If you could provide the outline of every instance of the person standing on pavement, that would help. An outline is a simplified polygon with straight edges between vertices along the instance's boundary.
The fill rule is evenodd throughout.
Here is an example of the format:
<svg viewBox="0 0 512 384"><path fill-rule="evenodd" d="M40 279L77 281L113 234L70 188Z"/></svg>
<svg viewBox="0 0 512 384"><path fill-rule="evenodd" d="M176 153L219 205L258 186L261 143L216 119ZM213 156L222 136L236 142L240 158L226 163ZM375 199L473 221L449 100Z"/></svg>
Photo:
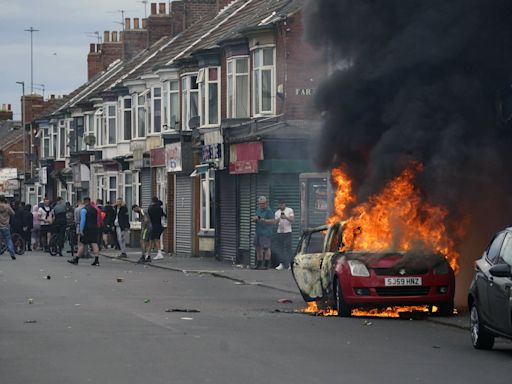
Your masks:
<svg viewBox="0 0 512 384"><path fill-rule="evenodd" d="M7 245L7 248L12 260L16 260L14 252L14 247L11 236L10 227L10 221L11 217L15 214L14 210L8 205L6 200L4 196L0 194L0 235L5 241Z"/></svg>
<svg viewBox="0 0 512 384"><path fill-rule="evenodd" d="M67 225L66 212L66 203L60 196L56 198L56 203L53 209L53 226L52 233L53 231L53 236L57 236L58 244L57 243L59 250L57 255L62 256L62 250L64 246L65 237L65 233Z"/></svg>
<svg viewBox="0 0 512 384"><path fill-rule="evenodd" d="M292 234L292 224L294 221L294 212L292 208L286 206L285 200L279 200L279 208L275 213L275 218L277 226L276 242L276 246L280 264L275 268L278 270L288 269L290 267L290 263L292 252L291 246Z"/></svg>
<svg viewBox="0 0 512 384"><path fill-rule="evenodd" d="M115 209L115 217L114 224L118 242L121 251L120 258L127 258L126 249L126 240L130 227L130 223L129 219L128 210L122 198L118 197L116 202Z"/></svg>
<svg viewBox="0 0 512 384"><path fill-rule="evenodd" d="M268 206L268 202L266 196L260 196L258 199L258 207L252 220L252 221L256 223L256 227L254 241L254 245L256 249L256 269L268 269L271 257L271 245L272 227L275 223L274 214Z"/></svg>
<svg viewBox="0 0 512 384"><path fill-rule="evenodd" d="M112 201L107 201L106 205L104 205L101 209L105 214L104 222L102 229L102 234L103 242L105 246L106 250L110 244L113 249L116 242L113 238L116 236L114 225L115 217L116 213L115 209L112 205Z"/></svg>
<svg viewBox="0 0 512 384"><path fill-rule="evenodd" d="M84 197L84 206L80 212L80 232L79 247L77 256L72 259L66 260L72 264L77 265L80 257L84 254L86 246L90 244L92 248L95 257L94 262L90 265L95 266L99 266L99 248L98 244L100 235L99 230L100 226L99 215L99 209L91 204L91 199L88 197Z"/></svg>
<svg viewBox="0 0 512 384"><path fill-rule="evenodd" d="M31 242L31 236L33 225L33 221L32 208L30 204L25 204L27 205L23 205L23 216L22 221L23 225L22 230L23 230L22 235L25 242L25 247L27 251L32 251Z"/></svg>
<svg viewBox="0 0 512 384"><path fill-rule="evenodd" d="M150 240L150 253L152 249L156 249L158 253L154 256L153 260L163 259L163 256L161 252L161 243L160 238L163 232L162 217L166 217L166 216L162 208L162 204L160 200L155 196L151 200L152 202L148 209L148 215L151 223Z"/></svg>
<svg viewBox="0 0 512 384"><path fill-rule="evenodd" d="M40 228L41 242L44 252L48 252L48 248L49 242L51 238L51 226L53 222L52 210L50 206L50 200L46 196L43 201L43 205L39 208L38 213L39 219L41 224Z"/></svg>
<svg viewBox="0 0 512 384"><path fill-rule="evenodd" d="M151 226L149 219L142 208L135 203L132 207L132 211L138 214L138 219L141 223L141 230L140 241L142 252L142 254L137 263L151 262L151 257L149 251L149 237Z"/></svg>

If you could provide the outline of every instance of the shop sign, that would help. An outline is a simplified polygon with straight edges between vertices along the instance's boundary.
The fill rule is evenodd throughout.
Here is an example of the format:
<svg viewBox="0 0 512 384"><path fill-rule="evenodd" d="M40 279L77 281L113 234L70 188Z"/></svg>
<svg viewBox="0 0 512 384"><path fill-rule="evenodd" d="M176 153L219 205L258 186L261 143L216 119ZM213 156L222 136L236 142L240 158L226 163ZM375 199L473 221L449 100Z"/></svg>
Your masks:
<svg viewBox="0 0 512 384"><path fill-rule="evenodd" d="M202 162L205 163L212 162L216 160L221 160L222 158L222 144L218 143L216 144L204 145L202 148Z"/></svg>
<svg viewBox="0 0 512 384"><path fill-rule="evenodd" d="M182 171L181 143L180 142L176 143L172 143L165 146L165 164L168 172L178 172Z"/></svg>
<svg viewBox="0 0 512 384"><path fill-rule="evenodd" d="M162 147L160 148L156 148L151 150L150 153L150 166L153 167L164 167L166 163L165 158L165 149L166 148Z"/></svg>
<svg viewBox="0 0 512 384"><path fill-rule="evenodd" d="M17 179L18 177L17 168L0 168L0 183L10 179Z"/></svg>
<svg viewBox="0 0 512 384"><path fill-rule="evenodd" d="M230 174L237 174L258 173L258 161L263 159L263 148L261 142L250 142L248 143L244 143L234 144L230 146L230 157L229 170Z"/></svg>

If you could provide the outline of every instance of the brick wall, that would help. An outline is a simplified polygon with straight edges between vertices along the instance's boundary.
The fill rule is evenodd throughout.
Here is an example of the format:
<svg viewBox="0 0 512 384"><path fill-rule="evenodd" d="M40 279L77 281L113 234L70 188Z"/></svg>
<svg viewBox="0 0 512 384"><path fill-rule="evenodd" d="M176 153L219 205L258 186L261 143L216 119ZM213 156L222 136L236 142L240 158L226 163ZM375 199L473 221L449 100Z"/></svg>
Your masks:
<svg viewBox="0 0 512 384"><path fill-rule="evenodd" d="M11 109L11 104L2 104L0 107L0 121L13 120L13 112Z"/></svg>
<svg viewBox="0 0 512 384"><path fill-rule="evenodd" d="M22 171L23 169L23 161L24 149L22 136L21 134L18 141L14 142L10 145L5 147L0 153L0 157L1 161L0 164L0 168L16 168Z"/></svg>
<svg viewBox="0 0 512 384"><path fill-rule="evenodd" d="M315 110L313 104L313 95L319 84L326 77L327 69L327 63L325 53L321 50L315 48L303 41L303 28L301 12L298 12L279 25L277 30L276 55L277 68L276 79L276 86L283 84L284 97L277 97L277 114L285 113L288 119L311 119L318 118L318 114Z"/></svg>

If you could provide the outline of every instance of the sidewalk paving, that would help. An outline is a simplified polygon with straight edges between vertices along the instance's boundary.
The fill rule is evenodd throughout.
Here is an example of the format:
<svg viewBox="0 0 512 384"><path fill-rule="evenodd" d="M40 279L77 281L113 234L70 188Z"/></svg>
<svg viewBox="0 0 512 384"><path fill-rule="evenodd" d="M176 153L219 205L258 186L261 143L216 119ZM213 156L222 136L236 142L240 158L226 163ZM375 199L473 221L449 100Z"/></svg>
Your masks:
<svg viewBox="0 0 512 384"><path fill-rule="evenodd" d="M242 265L236 265L211 258L166 256L165 254L164 259L154 260L150 263L144 264L152 267L170 270L180 272L187 274L207 274L215 277L227 279L242 284L259 286L280 291L284 293L296 295L298 299L302 300L290 270L276 270L272 268L267 270L255 270ZM469 330L469 313L464 309L458 311L458 314L450 317L442 317L430 315L424 319L432 322L465 330ZM128 248L126 253L129 257L121 259L118 258L120 251L112 249L104 249L99 252L102 256L135 264L140 257L141 253L140 249L132 248Z"/></svg>

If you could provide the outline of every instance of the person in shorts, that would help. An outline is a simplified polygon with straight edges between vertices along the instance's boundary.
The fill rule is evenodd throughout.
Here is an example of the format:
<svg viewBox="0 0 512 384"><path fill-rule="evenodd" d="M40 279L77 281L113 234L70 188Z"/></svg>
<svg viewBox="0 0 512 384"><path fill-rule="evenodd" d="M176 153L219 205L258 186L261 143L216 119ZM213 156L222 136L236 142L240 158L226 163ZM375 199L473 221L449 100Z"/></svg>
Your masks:
<svg viewBox="0 0 512 384"><path fill-rule="evenodd" d="M149 251L150 237L151 225L149 219L142 208L135 203L132 207L132 211L138 214L138 218L141 223L141 232L140 241L142 252L141 256L137 262L140 263L151 262L150 249Z"/></svg>
<svg viewBox="0 0 512 384"><path fill-rule="evenodd" d="M83 199L84 205L80 212L79 246L77 256L72 259L66 260L72 264L77 265L80 257L84 254L86 246L91 245L95 257L94 262L90 265L95 266L99 266L99 248L98 243L100 234L99 230L100 226L99 214L100 215L99 209L91 204L91 200L88 196Z"/></svg>
<svg viewBox="0 0 512 384"><path fill-rule="evenodd" d="M276 222L274 218L274 213L268 206L268 202L266 196L260 196L258 199L258 207L252 220L256 225L254 241L254 245L256 249L256 269L268 269L270 264L271 254L271 239L273 230L273 226Z"/></svg>

